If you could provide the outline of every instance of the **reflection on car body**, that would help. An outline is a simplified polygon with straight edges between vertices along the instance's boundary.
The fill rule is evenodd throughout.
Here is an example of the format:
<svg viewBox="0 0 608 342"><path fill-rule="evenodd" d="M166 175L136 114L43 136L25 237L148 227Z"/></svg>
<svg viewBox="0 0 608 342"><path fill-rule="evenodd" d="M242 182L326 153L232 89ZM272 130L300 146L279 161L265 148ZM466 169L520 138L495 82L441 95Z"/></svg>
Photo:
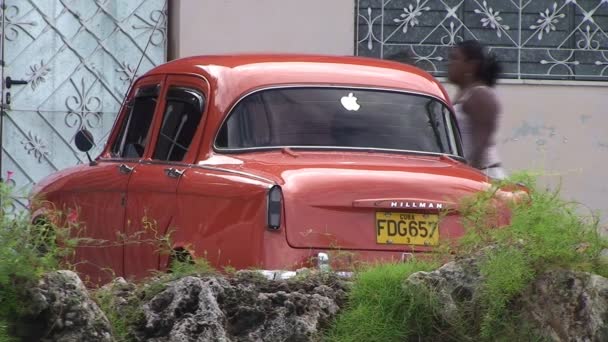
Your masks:
<svg viewBox="0 0 608 342"><path fill-rule="evenodd" d="M357 261L401 260L406 252L412 255L430 253L439 242L456 238L464 233L456 210L439 218L441 211L452 207L460 198L487 188L489 179L463 162L459 134L445 90L432 76L414 67L386 61L353 57L283 55L193 56L160 65L136 80L119 115L101 155L91 165L80 165L55 173L37 185L36 192L58 206L77 207L88 237L116 243L104 248L78 248L75 259L82 262L77 269L99 283L109 280L108 268L118 275L136 278L167 267L171 259L152 244L121 244L117 236L135 236L148 242L171 232L171 248L206 258L213 266L273 270L327 265L334 250L352 251Z"/></svg>

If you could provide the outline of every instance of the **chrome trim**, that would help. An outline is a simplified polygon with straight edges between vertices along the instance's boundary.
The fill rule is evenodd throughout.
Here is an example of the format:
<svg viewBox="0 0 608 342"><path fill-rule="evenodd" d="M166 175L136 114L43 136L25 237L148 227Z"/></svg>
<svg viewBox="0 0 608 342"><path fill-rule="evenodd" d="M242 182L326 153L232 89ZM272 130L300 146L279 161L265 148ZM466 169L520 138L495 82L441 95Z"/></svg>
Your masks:
<svg viewBox="0 0 608 342"><path fill-rule="evenodd" d="M409 252L405 252L401 254L401 262L405 262L409 261L414 258L414 254Z"/></svg>
<svg viewBox="0 0 608 342"><path fill-rule="evenodd" d="M296 271L278 270L258 270L258 272L267 279L271 281L284 280L293 278L299 274L304 273L312 270L306 269ZM332 273L338 276L338 277L348 279L354 277L354 272L337 271Z"/></svg>
<svg viewBox="0 0 608 342"><path fill-rule="evenodd" d="M297 272L293 271L271 270L260 270L259 272L267 279L272 281L277 280L284 280L292 278L296 276Z"/></svg>
<svg viewBox="0 0 608 342"><path fill-rule="evenodd" d="M118 166L119 172L122 174L129 174L133 171L135 167L132 167L127 165L123 163Z"/></svg>
<svg viewBox="0 0 608 342"><path fill-rule="evenodd" d="M270 151L279 150L285 148L304 150L318 150L349 151L379 152L387 152L405 154L411 154L427 156L448 156L464 163L465 161L464 157L455 154L435 152L429 152L410 150L391 149L381 148L369 148L361 147L357 148L351 147L321 146L277 146L275 147L257 147L238 149L226 149L217 152L222 152L225 154L230 154L265 151Z"/></svg>
<svg viewBox="0 0 608 342"><path fill-rule="evenodd" d="M229 173L251 178L262 182L269 183L268 188L270 188L275 185L277 185L277 183L271 179L256 175L247 172L234 170L215 167L204 165L193 164L191 167L193 168L197 168L214 171Z"/></svg>
<svg viewBox="0 0 608 342"><path fill-rule="evenodd" d="M166 168L164 171L167 176L171 178L180 178L183 174L185 171L185 169L180 169L174 168L170 167L172 168Z"/></svg>
<svg viewBox="0 0 608 342"><path fill-rule="evenodd" d="M246 98L256 93L268 90L302 88L331 88L354 89L378 91L385 91L398 93L408 95L416 95L434 99L442 103L449 111L452 120L456 120L455 115L450 106L446 101L439 97L434 95L415 91L408 91L401 89L386 87L368 87L357 85L348 85L344 84L340 85L334 84L299 84L291 84L268 86L255 89L244 94L232 105L216 130L213 140L213 144L212 147L213 151L220 153L226 151L248 151L252 148L235 149L219 148L216 146L217 138L221 129L227 120L232 114L236 106ZM389 150L392 151L419 152L428 153L422 151L400 150ZM272 147L266 147L272 149L280 149L288 146L274 146ZM451 146L451 151L456 146ZM449 154L447 153L439 153L442 154ZM461 157L459 155L454 156Z"/></svg>
<svg viewBox="0 0 608 342"><path fill-rule="evenodd" d="M115 162L122 163L126 162L131 163L140 163L140 159L134 158L120 158L116 157L104 158L100 157L96 159L100 162Z"/></svg>
<svg viewBox="0 0 608 342"><path fill-rule="evenodd" d="M247 172L234 170L211 166L178 162L170 162L154 160L129 160L113 158L100 158L100 162L120 163L129 162L136 164L145 165L158 165L177 166L181 166L191 168L196 168L214 171L234 174L254 179L265 183L269 183L268 188L278 184L273 180Z"/></svg>
<svg viewBox="0 0 608 342"><path fill-rule="evenodd" d="M320 252L317 255L317 260L316 258L317 264L317 269L323 271L328 271L330 268L330 262L328 253Z"/></svg>
<svg viewBox="0 0 608 342"><path fill-rule="evenodd" d="M138 164L147 165L160 165L177 166L188 167L194 164L189 163L173 161L156 160L152 159L147 159L143 160L140 160Z"/></svg>
<svg viewBox="0 0 608 342"><path fill-rule="evenodd" d="M447 124L448 138L450 141L452 155L458 155L458 147L456 139L456 135L454 131L454 127L453 122L449 121L447 122L450 124ZM448 109L447 114L445 110L443 116L446 121L450 119L451 112L449 111L449 107L445 106L447 107L443 107Z"/></svg>

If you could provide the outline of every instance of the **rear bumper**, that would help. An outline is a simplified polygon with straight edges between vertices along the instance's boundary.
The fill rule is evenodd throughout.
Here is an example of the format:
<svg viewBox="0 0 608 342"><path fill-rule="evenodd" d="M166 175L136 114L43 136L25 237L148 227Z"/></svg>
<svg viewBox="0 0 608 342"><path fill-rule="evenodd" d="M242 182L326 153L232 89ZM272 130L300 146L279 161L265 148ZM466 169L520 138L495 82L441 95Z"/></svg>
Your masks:
<svg viewBox="0 0 608 342"><path fill-rule="evenodd" d="M380 251L356 250L324 250L320 249L310 250L292 249L290 254L283 254L288 257L282 260L286 261L297 254L300 262L291 263L287 266L273 268L273 262L264 263L269 266L258 271L269 280L279 280L292 278L300 274L312 271L323 272L334 272L338 277L348 278L352 277L354 271L362 266L371 265L382 263L398 263L405 262L417 259L426 260L430 259L435 254L431 252Z"/></svg>

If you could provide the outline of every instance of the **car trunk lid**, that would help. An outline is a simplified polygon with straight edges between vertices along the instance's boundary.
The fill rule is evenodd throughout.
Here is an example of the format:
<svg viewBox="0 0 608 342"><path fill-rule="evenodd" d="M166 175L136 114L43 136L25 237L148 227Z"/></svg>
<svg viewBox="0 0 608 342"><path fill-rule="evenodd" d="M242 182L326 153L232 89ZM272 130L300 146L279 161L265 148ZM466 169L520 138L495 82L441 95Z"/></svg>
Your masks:
<svg viewBox="0 0 608 342"><path fill-rule="evenodd" d="M241 159L240 169L257 173L276 180L283 190L286 237L288 244L295 248L340 249L349 250L393 250L424 251L429 250L441 240L460 236L463 232L455 214L444 215L446 209L452 208L464 196L486 188L486 176L448 157L363 153L295 152L288 154L278 152L253 154Z"/></svg>

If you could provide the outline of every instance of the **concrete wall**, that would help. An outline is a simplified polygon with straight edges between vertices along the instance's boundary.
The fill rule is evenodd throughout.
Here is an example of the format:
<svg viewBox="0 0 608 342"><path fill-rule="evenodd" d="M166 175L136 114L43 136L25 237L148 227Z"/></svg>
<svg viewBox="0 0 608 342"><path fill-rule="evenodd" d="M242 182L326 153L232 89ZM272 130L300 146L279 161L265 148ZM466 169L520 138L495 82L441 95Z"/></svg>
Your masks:
<svg viewBox="0 0 608 342"><path fill-rule="evenodd" d="M601 211L605 221L608 216L608 184L602 179L608 166L608 116L606 110L608 87L589 83L539 82L528 84L505 81L497 86L497 90L504 104L504 114L500 128L500 148L506 168L511 171L525 169L541 170L545 172L544 181L555 186L561 182L564 197L582 202L591 209ZM354 54L354 0L179 0L172 1L170 34L173 57L181 57L198 54L246 52L294 52L350 55ZM454 88L447 85L449 93L454 95Z"/></svg>
<svg viewBox="0 0 608 342"><path fill-rule="evenodd" d="M608 91L608 87L599 85L589 85L584 83L520 84L504 81L496 87L503 104L503 113L499 133L499 149L506 167L510 172L525 169L543 173L541 182L554 187L561 186L563 197L583 203L583 210L598 210L604 222L608 222L608 185L603 178L608 168L608 117L606 108ZM455 90L452 85L446 85L450 94L454 96Z"/></svg>
<svg viewBox="0 0 608 342"><path fill-rule="evenodd" d="M171 0L171 52L174 57L181 57L199 54L208 54L250 52L289 52L322 53L344 55L353 54L354 30L354 0Z"/></svg>

